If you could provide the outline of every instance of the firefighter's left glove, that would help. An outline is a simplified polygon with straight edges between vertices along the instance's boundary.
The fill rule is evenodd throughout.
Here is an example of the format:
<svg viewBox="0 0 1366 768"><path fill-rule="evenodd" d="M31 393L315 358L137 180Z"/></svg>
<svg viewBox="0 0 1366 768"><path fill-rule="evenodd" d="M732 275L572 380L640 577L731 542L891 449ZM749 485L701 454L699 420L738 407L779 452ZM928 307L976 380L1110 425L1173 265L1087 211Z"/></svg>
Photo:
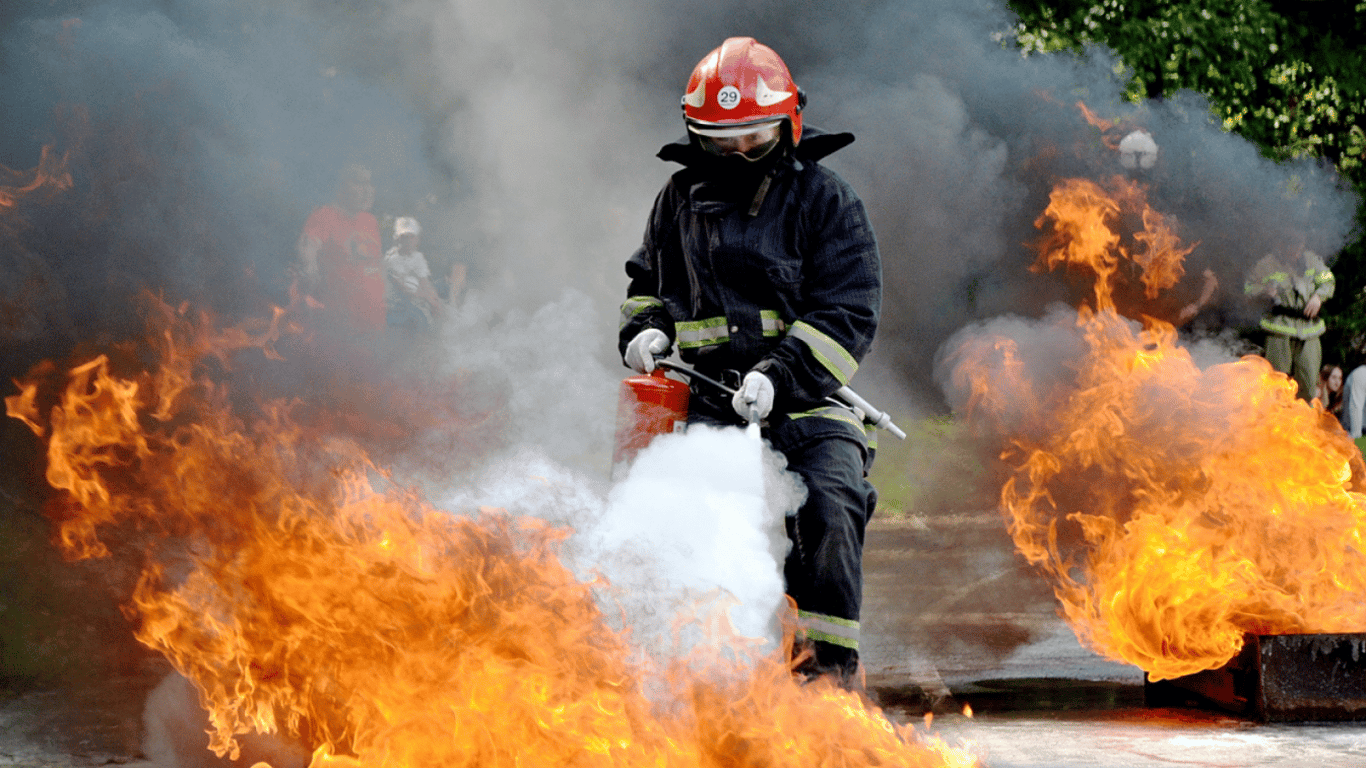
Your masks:
<svg viewBox="0 0 1366 768"><path fill-rule="evenodd" d="M670 343L668 337L662 330L651 328L642 331L638 334L628 343L623 358L626 365L639 373L651 373L656 366L655 359L657 355L661 355L669 351Z"/></svg>
<svg viewBox="0 0 1366 768"><path fill-rule="evenodd" d="M739 415L749 421L752 413L759 419L765 418L770 412L774 403L775 391L773 382L763 373L756 371L750 371L745 376L732 399L732 407Z"/></svg>

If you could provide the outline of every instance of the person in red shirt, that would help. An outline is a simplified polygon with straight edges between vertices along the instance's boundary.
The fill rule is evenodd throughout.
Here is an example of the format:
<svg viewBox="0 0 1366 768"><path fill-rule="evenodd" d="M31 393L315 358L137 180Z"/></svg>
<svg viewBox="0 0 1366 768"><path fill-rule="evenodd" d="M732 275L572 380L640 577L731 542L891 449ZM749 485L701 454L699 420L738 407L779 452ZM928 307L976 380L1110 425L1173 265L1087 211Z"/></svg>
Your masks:
<svg viewBox="0 0 1366 768"><path fill-rule="evenodd" d="M371 212L375 194L368 168L350 164L339 173L334 202L317 207L306 220L298 241L295 271L300 290L314 300L305 323L310 355L332 372L336 397L347 397L352 388L377 376L380 370L378 354L385 326L385 280L378 222Z"/></svg>
<svg viewBox="0 0 1366 768"><path fill-rule="evenodd" d="M299 234L298 261L294 268L302 291L317 302L306 322L314 353L344 381L366 380L378 371L377 355L384 328L384 257L381 252L380 225L369 208L374 205L374 191L369 169L359 165L347 165L337 177L336 198L312 211Z"/></svg>
<svg viewBox="0 0 1366 768"><path fill-rule="evenodd" d="M374 341L385 326L385 279L378 222L371 212L375 194L369 170L359 165L349 165L340 172L334 202L316 208L306 221L297 246L301 289L322 304L316 319L319 331L340 339L363 343Z"/></svg>

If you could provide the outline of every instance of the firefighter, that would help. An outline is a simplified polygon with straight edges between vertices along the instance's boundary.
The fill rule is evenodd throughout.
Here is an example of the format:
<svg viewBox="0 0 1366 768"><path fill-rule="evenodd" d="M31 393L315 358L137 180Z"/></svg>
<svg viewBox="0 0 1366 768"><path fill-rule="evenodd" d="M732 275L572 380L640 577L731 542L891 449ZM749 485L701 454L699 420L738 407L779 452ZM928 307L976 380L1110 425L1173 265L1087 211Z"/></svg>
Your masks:
<svg viewBox="0 0 1366 768"><path fill-rule="evenodd" d="M1150 287L1144 278L1149 265L1146 260L1127 258L1121 261L1114 282L1113 299L1119 314L1135 319L1154 318L1180 328L1190 325L1202 311L1210 307L1219 291L1219 281L1213 269L1198 263L1209 258L1206 249L1199 249L1183 258L1184 270L1177 284L1162 288ZM1119 163L1124 177L1142 185L1145 198L1157 198L1152 204L1160 210L1155 223L1164 223L1176 230L1177 221L1171 210L1190 207L1179 202L1179 192L1173 189L1171 170L1163 168L1163 155L1152 134L1143 128L1138 128L1126 134L1118 143ZM1152 254L1153 246L1148 242L1138 242L1150 227L1149 212L1144 205L1144 210L1135 210L1124 217L1126 247L1136 254Z"/></svg>
<svg viewBox="0 0 1366 768"><path fill-rule="evenodd" d="M857 685L863 534L875 507L876 491L866 478L875 452L859 416L824 399L849 382L872 343L879 318L881 295L880 257L865 208L853 189L818 161L855 140L849 133L827 134L802 124L805 96L776 52L751 38L735 36L711 52L693 69L681 101L687 136L659 151L659 158L681 164L657 196L641 246L626 262L629 288L620 312L619 347L626 365L645 374L676 344L681 358L699 372L736 388L732 396L694 378L688 423L740 426L754 413L762 420L764 436L806 483L808 498L786 520L792 546L784 567L787 592L797 605L800 653L794 671L803 678L829 674L843 685Z"/></svg>
<svg viewBox="0 0 1366 768"><path fill-rule="evenodd" d="M1246 294L1271 304L1260 321L1260 328L1267 333L1265 356L1275 370L1288 375L1298 383L1298 397L1309 402L1315 395L1322 356L1320 337L1326 330L1325 322L1319 315L1322 303L1333 296L1336 279L1321 257L1311 250L1300 248L1294 257L1286 258L1268 254L1255 265L1245 285Z"/></svg>

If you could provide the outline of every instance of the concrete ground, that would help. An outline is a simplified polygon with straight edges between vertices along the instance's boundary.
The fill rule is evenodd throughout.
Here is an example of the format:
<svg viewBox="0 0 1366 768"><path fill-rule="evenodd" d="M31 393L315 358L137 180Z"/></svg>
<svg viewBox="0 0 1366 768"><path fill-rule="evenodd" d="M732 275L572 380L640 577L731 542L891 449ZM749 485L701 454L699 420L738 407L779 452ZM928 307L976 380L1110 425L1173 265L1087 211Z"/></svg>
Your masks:
<svg viewBox="0 0 1366 768"><path fill-rule="evenodd" d="M865 660L871 695L894 720L923 725L926 711L933 713L932 732L979 753L984 765L999 768L1133 768L1185 766L1366 766L1366 724L1261 724L1197 709L1147 709L1143 702L1142 674L1135 668L1105 661L1081 647L1057 617L1049 588L1020 566L995 514L951 514L932 518L890 517L878 520L868 533L866 556ZM116 764L152 768L142 748L142 711L147 694L167 672L164 663L149 657L115 678L77 682L0 701L0 766L70 768Z"/></svg>

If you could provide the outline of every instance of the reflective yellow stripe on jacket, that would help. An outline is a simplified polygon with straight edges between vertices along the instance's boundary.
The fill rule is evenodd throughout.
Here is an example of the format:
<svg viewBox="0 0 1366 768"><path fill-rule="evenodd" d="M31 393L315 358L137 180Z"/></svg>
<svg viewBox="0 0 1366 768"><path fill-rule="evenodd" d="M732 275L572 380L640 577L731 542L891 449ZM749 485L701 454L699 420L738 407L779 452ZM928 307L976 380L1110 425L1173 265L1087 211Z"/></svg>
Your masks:
<svg viewBox="0 0 1366 768"><path fill-rule="evenodd" d="M726 317L719 316L698 320L677 322L675 325L678 347L682 349L695 349L729 342L729 323ZM781 335L788 327L776 310L761 310L760 314L762 333L763 337L776 337Z"/></svg>
<svg viewBox="0 0 1366 768"><path fill-rule="evenodd" d="M619 325L619 330L627 325L634 316L645 309L664 306L659 298L647 296L633 296L626 299L621 306Z"/></svg>
<svg viewBox="0 0 1366 768"><path fill-rule="evenodd" d="M1322 319L1315 319L1277 316L1263 318L1259 323L1260 328L1268 332L1301 339L1315 338L1322 335L1326 330L1326 322Z"/></svg>
<svg viewBox="0 0 1366 768"><path fill-rule="evenodd" d="M869 448L876 450L877 446L877 428L863 422L855 412L847 408L833 405L823 406L809 411L789 413L788 418L795 419L813 417L827 418L847 423L859 430L865 435Z"/></svg>
<svg viewBox="0 0 1366 768"><path fill-rule="evenodd" d="M809 411L790 413L788 418L795 419L813 417L827 418L848 423L860 431L864 431L864 425L852 411L846 408L831 405L817 408Z"/></svg>
<svg viewBox="0 0 1366 768"><path fill-rule="evenodd" d="M817 360L842 385L847 385L858 369L858 364L851 354L829 336L803 321L798 321L793 324L790 335L804 342Z"/></svg>

